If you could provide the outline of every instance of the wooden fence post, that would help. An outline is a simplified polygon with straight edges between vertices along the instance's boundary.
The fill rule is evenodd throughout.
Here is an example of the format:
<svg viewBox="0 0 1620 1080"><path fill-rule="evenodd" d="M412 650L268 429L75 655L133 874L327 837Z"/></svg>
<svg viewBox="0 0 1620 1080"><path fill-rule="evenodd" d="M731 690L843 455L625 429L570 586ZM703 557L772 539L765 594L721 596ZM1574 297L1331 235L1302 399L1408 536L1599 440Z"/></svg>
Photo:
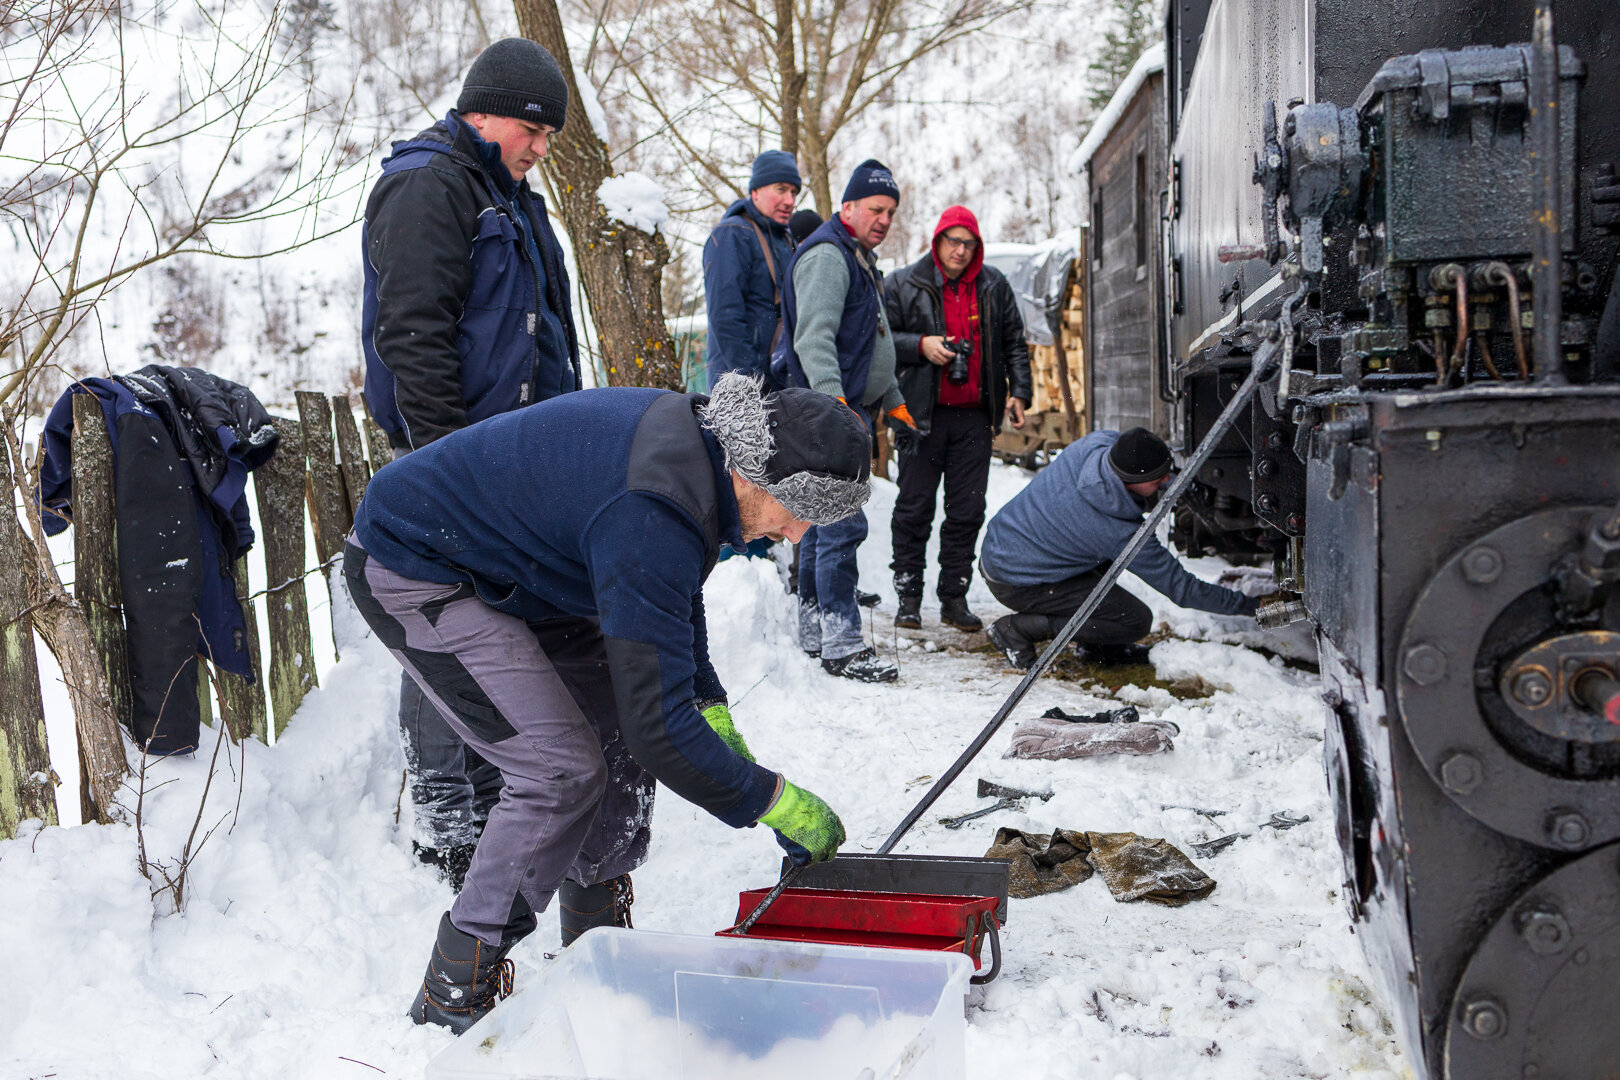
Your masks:
<svg viewBox="0 0 1620 1080"><path fill-rule="evenodd" d="M272 420L281 440L276 454L254 473L266 568L269 640L269 684L275 734L278 739L308 691L318 685L305 587L305 456L300 423L278 416Z"/></svg>
<svg viewBox="0 0 1620 1080"><path fill-rule="evenodd" d="M247 559L245 555L236 561L233 571L237 597L245 620L251 675L246 678L215 667L222 717L235 740L239 741L251 735L267 741L265 693L260 676L261 662L255 606L249 598Z"/></svg>
<svg viewBox="0 0 1620 1080"><path fill-rule="evenodd" d="M118 797L129 770L123 739L125 722L132 720L133 703L122 614L121 579L117 554L113 454L100 404L89 394L74 398L75 433L72 441L73 513L74 517L76 599L89 598L91 602L78 604L85 617L83 639L77 622L62 615L47 619L49 629L36 625L61 664L74 704L80 771L80 802L83 821L108 823L116 818ZM100 672L101 693L92 695L83 684L91 678L85 669L92 665Z"/></svg>
<svg viewBox="0 0 1620 1080"><path fill-rule="evenodd" d="M0 515L0 687L0 781L0 840L13 838L22 819L38 818L50 825L59 823L54 777L50 764L27 584L38 572L26 564L24 539L14 506L14 487L9 453L0 441L0 489L4 495Z"/></svg>
<svg viewBox="0 0 1620 1080"><path fill-rule="evenodd" d="M91 394L77 394L73 399L75 433L72 448L73 522L75 571L74 594L89 623L94 651L101 663L115 718L127 727L132 721L133 700L128 661L116 536L116 519L112 448L99 400Z"/></svg>
<svg viewBox="0 0 1620 1080"><path fill-rule="evenodd" d="M368 414L364 423L364 432L369 455L370 469L373 474L393 460L393 450L386 434Z"/></svg>
<svg viewBox="0 0 1620 1080"><path fill-rule="evenodd" d="M347 395L334 395L331 399L334 415L341 470L346 497L346 517L350 527L364 493L370 474L366 461L360 432L353 415L352 406Z"/></svg>
<svg viewBox="0 0 1620 1080"><path fill-rule="evenodd" d="M323 394L298 390L296 397L301 419L304 446L310 482L309 499L318 559L325 568L341 553L345 537L352 521L347 518L332 429L333 425L330 402Z"/></svg>

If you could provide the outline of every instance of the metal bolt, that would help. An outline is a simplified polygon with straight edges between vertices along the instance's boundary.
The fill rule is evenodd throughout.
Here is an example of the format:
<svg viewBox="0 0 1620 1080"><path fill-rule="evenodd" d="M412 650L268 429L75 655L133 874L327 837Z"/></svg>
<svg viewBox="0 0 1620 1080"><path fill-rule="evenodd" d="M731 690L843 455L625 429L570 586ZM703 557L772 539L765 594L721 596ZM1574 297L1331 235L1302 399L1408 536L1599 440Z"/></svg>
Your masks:
<svg viewBox="0 0 1620 1080"><path fill-rule="evenodd" d="M1267 478L1273 475L1276 470L1276 464L1272 459L1266 458L1261 458L1255 464L1256 475L1261 478Z"/></svg>
<svg viewBox="0 0 1620 1080"><path fill-rule="evenodd" d="M1523 919L1520 929L1525 942L1532 951L1544 955L1551 955L1562 951L1570 942L1573 933L1566 919L1556 911L1538 910L1530 913Z"/></svg>
<svg viewBox="0 0 1620 1080"><path fill-rule="evenodd" d="M1469 582L1480 585L1493 583L1501 576L1504 566L1503 558L1497 550L1484 544L1473 548L1464 557L1462 567L1464 576Z"/></svg>
<svg viewBox="0 0 1620 1080"><path fill-rule="evenodd" d="M1538 669L1529 669L1516 675L1512 681L1511 691L1515 699L1527 707L1535 708L1545 704L1552 695L1552 684L1546 673Z"/></svg>
<svg viewBox="0 0 1620 1080"><path fill-rule="evenodd" d="M1278 507L1277 500L1274 495L1267 493L1260 496L1257 503L1259 510L1266 514L1274 513Z"/></svg>
<svg viewBox="0 0 1620 1080"><path fill-rule="evenodd" d="M1427 644L1419 644L1406 651L1403 664L1404 672L1418 684L1426 686L1435 684L1445 677L1447 661L1443 652L1435 646Z"/></svg>
<svg viewBox="0 0 1620 1080"><path fill-rule="evenodd" d="M1471 754L1461 752L1450 755L1443 761L1440 772L1442 784L1447 791L1457 795L1467 795L1476 789L1484 779L1482 766L1479 760Z"/></svg>
<svg viewBox="0 0 1620 1080"><path fill-rule="evenodd" d="M1286 524L1289 532L1300 533L1304 531L1306 522L1305 515L1298 513L1293 513L1288 516Z"/></svg>
<svg viewBox="0 0 1620 1080"><path fill-rule="evenodd" d="M1491 1040L1501 1036L1507 1029L1507 1018L1505 1010L1498 1002L1487 998L1480 998L1469 1002L1464 1009L1463 1024L1465 1031L1476 1039Z"/></svg>
<svg viewBox="0 0 1620 1080"><path fill-rule="evenodd" d="M1585 846L1591 835L1590 825L1582 815L1573 811L1560 811L1553 815L1548 826L1548 832L1552 840L1561 847L1573 849Z"/></svg>
<svg viewBox="0 0 1620 1080"><path fill-rule="evenodd" d="M1267 437L1266 443L1269 448L1274 450L1281 449L1284 444L1283 436L1278 432L1272 432Z"/></svg>

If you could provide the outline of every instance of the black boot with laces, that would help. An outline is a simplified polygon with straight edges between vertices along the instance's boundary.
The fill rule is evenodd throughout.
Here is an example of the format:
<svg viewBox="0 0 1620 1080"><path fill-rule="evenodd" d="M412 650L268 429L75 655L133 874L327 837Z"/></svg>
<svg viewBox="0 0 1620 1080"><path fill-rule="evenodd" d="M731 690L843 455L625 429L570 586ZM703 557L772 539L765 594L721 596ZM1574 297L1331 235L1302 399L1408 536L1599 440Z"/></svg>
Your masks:
<svg viewBox="0 0 1620 1080"><path fill-rule="evenodd" d="M633 928L630 911L634 898L631 876L627 873L589 887L565 878L558 890L559 919L562 946L569 946L584 932L595 927L606 926Z"/></svg>
<svg viewBox="0 0 1620 1080"><path fill-rule="evenodd" d="M897 666L881 660L872 648L867 647L850 656L833 659L823 657L821 662L824 670L833 675L870 683L891 682L898 678Z"/></svg>
<svg viewBox="0 0 1620 1080"><path fill-rule="evenodd" d="M423 985L409 1011L409 1015L417 1024L434 1023L448 1028L458 1035L462 1034L512 991L513 965L505 956L512 943L495 947L457 929L446 912L441 919L435 946L428 965Z"/></svg>

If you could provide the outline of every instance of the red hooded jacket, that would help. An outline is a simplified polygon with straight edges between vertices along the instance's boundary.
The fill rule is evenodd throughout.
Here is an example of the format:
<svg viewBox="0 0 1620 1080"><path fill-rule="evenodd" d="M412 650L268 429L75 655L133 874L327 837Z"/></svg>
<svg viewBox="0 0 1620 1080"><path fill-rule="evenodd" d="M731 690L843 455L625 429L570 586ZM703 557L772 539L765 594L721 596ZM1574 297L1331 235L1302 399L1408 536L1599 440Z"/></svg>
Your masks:
<svg viewBox="0 0 1620 1080"><path fill-rule="evenodd" d="M967 208L958 205L947 208L940 217L934 232L931 250L943 284L941 295L947 337L972 341L974 349L968 367L968 382L961 384L953 383L941 373L938 400L941 405L974 408L981 404L981 350L980 317L975 283L983 263L983 244L976 218ZM955 281L950 280L939 258L939 237L949 229L958 226L966 228L978 242L967 267Z"/></svg>

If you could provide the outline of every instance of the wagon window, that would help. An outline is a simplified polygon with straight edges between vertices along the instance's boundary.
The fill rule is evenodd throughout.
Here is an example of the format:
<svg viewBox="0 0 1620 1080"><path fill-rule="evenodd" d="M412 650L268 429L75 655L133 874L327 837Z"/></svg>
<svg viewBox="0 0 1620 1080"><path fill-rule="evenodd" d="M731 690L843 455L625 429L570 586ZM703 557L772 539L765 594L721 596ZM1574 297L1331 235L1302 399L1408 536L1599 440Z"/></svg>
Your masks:
<svg viewBox="0 0 1620 1080"><path fill-rule="evenodd" d="M1140 269L1145 268L1148 260L1149 223L1151 216L1148 198L1147 161L1145 153L1139 153L1135 160L1135 190L1134 213L1135 265Z"/></svg>
<svg viewBox="0 0 1620 1080"><path fill-rule="evenodd" d="M1090 233L1092 262L1094 266L1101 267L1103 262L1103 246L1104 236L1102 191L1099 187L1093 198Z"/></svg>

